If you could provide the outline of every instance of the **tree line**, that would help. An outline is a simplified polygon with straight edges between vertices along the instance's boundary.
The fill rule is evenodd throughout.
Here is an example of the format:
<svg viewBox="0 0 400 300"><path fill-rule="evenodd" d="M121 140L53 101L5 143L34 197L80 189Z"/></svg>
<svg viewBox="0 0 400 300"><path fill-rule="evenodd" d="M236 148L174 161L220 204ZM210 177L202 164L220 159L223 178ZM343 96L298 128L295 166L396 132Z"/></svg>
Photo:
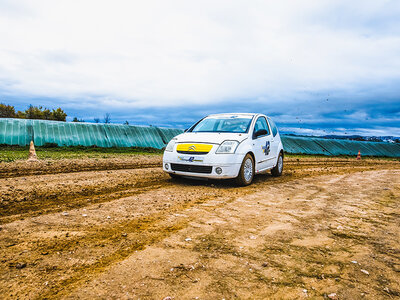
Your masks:
<svg viewBox="0 0 400 300"><path fill-rule="evenodd" d="M22 111L16 111L14 106L0 103L0 118L9 118L32 119L48 120L61 121L66 121L67 114L60 108L50 110L41 106L36 106L30 105L26 110ZM111 124L111 113L106 113L102 121L106 124ZM74 117L72 122L85 122L85 120ZM100 123L100 118L94 118L93 121L95 123ZM122 124L129 125L129 121L126 121Z"/></svg>
<svg viewBox="0 0 400 300"><path fill-rule="evenodd" d="M9 118L32 119L41 119L45 120L66 121L67 114L60 108L50 110L41 106L36 106L30 105L26 110L22 111L16 111L14 106L0 103L0 118Z"/></svg>

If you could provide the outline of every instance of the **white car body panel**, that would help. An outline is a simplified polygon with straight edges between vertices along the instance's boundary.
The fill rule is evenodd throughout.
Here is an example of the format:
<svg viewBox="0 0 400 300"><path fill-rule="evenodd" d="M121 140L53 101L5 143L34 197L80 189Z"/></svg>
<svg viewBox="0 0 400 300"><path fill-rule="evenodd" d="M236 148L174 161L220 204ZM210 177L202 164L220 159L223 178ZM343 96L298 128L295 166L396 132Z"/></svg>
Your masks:
<svg viewBox="0 0 400 300"><path fill-rule="evenodd" d="M238 175L244 158L249 152L255 157L255 173L260 173L271 169L276 166L279 153L284 149L278 132L274 138L271 127L269 123L269 119L264 114L221 114L219 115L213 115L208 117L223 116L239 116L244 115L253 117L247 133L229 133L207 132L186 132L179 135L174 138L175 144L172 151L165 151L163 157L163 171L178 175L192 177L211 178L215 179L236 178ZM206 154L178 153L176 149L179 144L205 144L212 145L211 150ZM259 137L254 140L253 135L255 124L259 117L263 117L268 121L269 135ZM212 167L211 173L200 173L192 171L180 171L171 169L171 164L180 164L193 166L193 170L198 166L203 166ZM234 153L230 154L216 153L217 149L225 141L238 141L239 143ZM216 170L219 166L222 170L221 174L217 174Z"/></svg>
<svg viewBox="0 0 400 300"><path fill-rule="evenodd" d="M198 132L186 132L188 133L183 133L175 137L176 138L178 143L199 143L216 144L220 145L223 141L230 140L236 140L240 142L247 138L248 136L247 134L229 133L218 133Z"/></svg>

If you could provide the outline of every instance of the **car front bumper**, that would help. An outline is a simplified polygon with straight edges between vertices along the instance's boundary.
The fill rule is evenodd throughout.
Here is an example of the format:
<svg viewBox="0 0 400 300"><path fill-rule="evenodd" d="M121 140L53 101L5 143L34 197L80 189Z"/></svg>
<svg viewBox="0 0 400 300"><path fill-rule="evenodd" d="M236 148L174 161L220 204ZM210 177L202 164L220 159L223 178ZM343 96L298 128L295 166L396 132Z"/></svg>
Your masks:
<svg viewBox="0 0 400 300"><path fill-rule="evenodd" d="M244 158L244 154L221 154L209 153L205 155L194 155L177 153L176 151L170 152L165 151L163 158L163 169L165 172L183 176L219 179L237 178L241 165ZM217 173L218 168L220 168L221 174ZM206 169L211 169L210 172Z"/></svg>

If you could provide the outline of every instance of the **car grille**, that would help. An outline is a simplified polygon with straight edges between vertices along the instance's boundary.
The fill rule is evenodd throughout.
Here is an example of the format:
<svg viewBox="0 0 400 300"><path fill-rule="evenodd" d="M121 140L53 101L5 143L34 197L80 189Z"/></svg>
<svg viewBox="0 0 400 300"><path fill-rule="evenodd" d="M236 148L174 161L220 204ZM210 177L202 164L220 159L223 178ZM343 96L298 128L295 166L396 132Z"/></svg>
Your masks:
<svg viewBox="0 0 400 300"><path fill-rule="evenodd" d="M213 146L214 145L208 144L193 144L185 143L183 144L178 144L176 148L176 151L179 153L185 154L204 155L208 153L209 153Z"/></svg>
<svg viewBox="0 0 400 300"><path fill-rule="evenodd" d="M201 166L197 165L179 164L171 164L171 169L174 171L189 172L193 173L197 173L210 174L212 171L212 166Z"/></svg>
<svg viewBox="0 0 400 300"><path fill-rule="evenodd" d="M178 153L185 154L201 155L204 155L209 153L207 152L202 152L186 151L177 151Z"/></svg>

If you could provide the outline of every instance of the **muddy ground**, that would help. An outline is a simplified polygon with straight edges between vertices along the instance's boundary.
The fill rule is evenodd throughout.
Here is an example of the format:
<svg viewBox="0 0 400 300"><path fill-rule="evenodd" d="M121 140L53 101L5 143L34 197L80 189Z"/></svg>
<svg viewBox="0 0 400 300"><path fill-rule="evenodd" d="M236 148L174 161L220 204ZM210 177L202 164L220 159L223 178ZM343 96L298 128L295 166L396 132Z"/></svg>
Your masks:
<svg viewBox="0 0 400 300"><path fill-rule="evenodd" d="M174 299L298 299L306 298L369 299L394 299L400 296L400 162L395 160L326 158L322 157L289 157L285 159L285 168L283 177L273 178L269 174L257 176L253 185L239 189L230 181L171 180L160 168L161 156L143 155L123 158L46 161L35 163L17 162L0 164L0 298L9 299L111 299L162 299L168 296Z"/></svg>

